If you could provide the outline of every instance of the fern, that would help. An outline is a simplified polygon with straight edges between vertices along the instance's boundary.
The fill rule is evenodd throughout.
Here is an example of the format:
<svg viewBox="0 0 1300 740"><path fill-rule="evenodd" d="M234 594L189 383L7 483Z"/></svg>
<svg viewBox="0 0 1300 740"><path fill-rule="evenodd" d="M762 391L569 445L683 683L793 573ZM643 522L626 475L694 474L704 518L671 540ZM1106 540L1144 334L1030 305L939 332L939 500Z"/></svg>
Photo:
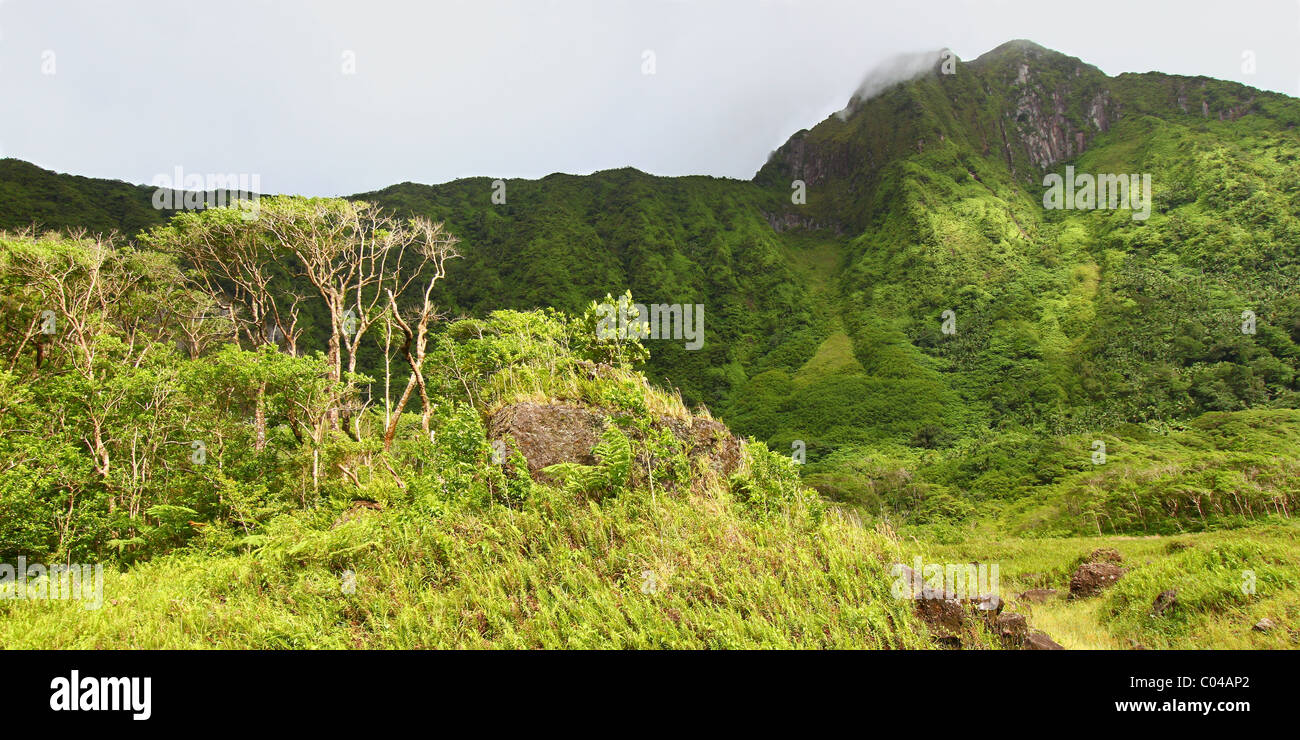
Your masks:
<svg viewBox="0 0 1300 740"><path fill-rule="evenodd" d="M111 539L107 541L106 546L116 548L120 552L127 547L147 545L147 541L143 537L138 536L127 539Z"/></svg>
<svg viewBox="0 0 1300 740"><path fill-rule="evenodd" d="M164 504L157 504L147 509L145 513L161 521L172 520L179 520L199 516L199 512L194 509L183 506Z"/></svg>
<svg viewBox="0 0 1300 740"><path fill-rule="evenodd" d="M627 485L633 467L633 453L630 440L616 425L608 424L601 436L601 441L593 448L593 452L600 461L605 477L604 483L614 493L621 492Z"/></svg>
<svg viewBox="0 0 1300 740"><path fill-rule="evenodd" d="M542 472L563 482L565 492L575 496L601 491L610 494L618 494L626 488L631 474L633 463L633 453L630 440L619 428L611 423L601 434L601 441L591 450L600 463L591 466L574 463L560 463L546 467Z"/></svg>

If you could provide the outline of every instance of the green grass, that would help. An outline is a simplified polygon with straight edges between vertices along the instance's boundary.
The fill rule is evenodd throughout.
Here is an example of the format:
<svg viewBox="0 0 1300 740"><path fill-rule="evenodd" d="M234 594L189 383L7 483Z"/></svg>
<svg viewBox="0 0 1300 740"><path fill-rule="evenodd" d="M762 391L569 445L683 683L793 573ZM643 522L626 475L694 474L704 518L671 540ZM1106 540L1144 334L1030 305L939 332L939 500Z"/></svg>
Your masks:
<svg viewBox="0 0 1300 740"><path fill-rule="evenodd" d="M259 552L221 556L202 554L169 556L106 577L104 608L91 612L74 603L0 600L0 644L10 648L845 648L922 648L930 645L906 603L891 598L888 565L897 559L897 544L887 537L835 516L810 525L799 510L762 523L737 512L736 503L718 489L678 497L630 495L596 504L577 501L553 489L542 490L520 510L498 507L481 514L458 513L431 519L373 511L335 527L310 525L301 516L277 521ZM356 572L355 594L341 593L341 572Z"/></svg>
<svg viewBox="0 0 1300 740"><path fill-rule="evenodd" d="M805 363L793 377L795 384L804 385L830 375L841 374L861 374L864 370L853 354L852 343L848 336L841 328L830 334L817 350L816 354Z"/></svg>
<svg viewBox="0 0 1300 740"><path fill-rule="evenodd" d="M1286 523L1174 536L1040 538L999 538L985 534L957 544L941 545L912 542L912 549L932 562L978 562L999 564L1002 594L1012 610L1026 613L1028 621L1068 649L1130 649L1137 646L1153 649L1297 649L1300 642L1300 524ZM1070 574L1091 551L1103 547L1117 550L1130 570L1116 585L1092 598L1068 599ZM1044 604L1021 603L1016 595L1031 588L1056 588L1058 596ZM1154 599L1169 588L1177 590L1178 606L1159 617L1151 615ZM1264 616L1279 625L1268 633L1251 629ZM1246 572L1254 573L1253 594L1242 591Z"/></svg>

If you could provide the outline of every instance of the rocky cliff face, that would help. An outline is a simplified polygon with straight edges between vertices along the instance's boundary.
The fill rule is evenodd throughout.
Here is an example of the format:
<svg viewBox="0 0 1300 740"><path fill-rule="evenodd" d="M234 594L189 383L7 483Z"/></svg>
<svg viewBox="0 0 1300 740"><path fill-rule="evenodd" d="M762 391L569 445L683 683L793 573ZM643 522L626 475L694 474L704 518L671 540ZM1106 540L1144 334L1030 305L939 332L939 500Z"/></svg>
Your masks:
<svg viewBox="0 0 1300 740"><path fill-rule="evenodd" d="M801 180L811 186L819 185L831 177L842 177L847 175L851 169L850 163L842 159L833 159L827 156L828 152L820 147L808 145L807 131L802 131L792 136L785 146L779 151L779 160L783 168L792 180Z"/></svg>
<svg viewBox="0 0 1300 740"><path fill-rule="evenodd" d="M1040 169L1046 169L1058 163L1081 154L1095 135L1107 131L1112 120L1118 118L1119 111L1108 90L1096 92L1089 101L1084 126L1076 125L1067 115L1067 101L1072 93L1067 86L1049 90L1033 83L1033 75L1025 64L1021 66L1025 82L1010 114L1015 120L1015 138L1033 164Z"/></svg>
<svg viewBox="0 0 1300 740"><path fill-rule="evenodd" d="M1106 132L1122 113L1107 84L1108 78L1096 68L1029 42L1010 42L981 57L966 68L986 77L985 84L993 89L1003 89L1008 92L1000 107L1000 125L1006 133L1006 147L1018 150L1004 152L1013 164L1022 153L1035 168L1043 170L1081 154L1096 135Z"/></svg>

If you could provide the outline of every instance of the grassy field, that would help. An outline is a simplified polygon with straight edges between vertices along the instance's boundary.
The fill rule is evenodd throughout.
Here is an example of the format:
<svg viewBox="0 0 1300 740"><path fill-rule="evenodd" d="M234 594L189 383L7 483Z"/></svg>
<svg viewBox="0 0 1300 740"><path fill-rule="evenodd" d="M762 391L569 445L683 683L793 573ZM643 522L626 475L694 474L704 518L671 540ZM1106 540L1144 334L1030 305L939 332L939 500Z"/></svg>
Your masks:
<svg viewBox="0 0 1300 740"><path fill-rule="evenodd" d="M1300 526L1289 522L1230 530L1168 536L1081 537L1048 539L976 538L959 544L935 545L913 540L904 548L933 562L980 562L999 565L1001 592L1011 610L1025 613L1031 625L1042 630L1068 649L1296 649L1300 642ZM1069 581L1074 570L1093 550L1110 547L1121 554L1124 566L1131 569L1116 585L1091 598L1070 599ZM1171 589L1177 590L1178 605L1161 616L1152 616L1152 605L1159 593ZM1055 589L1058 593L1043 603L1032 603L1017 596L1028 589ZM1252 629L1264 617L1279 625L1266 633ZM1245 590L1253 580L1253 595Z"/></svg>
<svg viewBox="0 0 1300 740"><path fill-rule="evenodd" d="M538 488L539 497L521 508L423 519L401 513L354 509L327 523L302 516L280 519L260 547L234 555L194 553L164 557L123 572L106 572L103 608L90 611L77 602L0 600L0 645L21 649L667 648L930 648L934 645L906 602L890 596L892 563L996 563L1005 610L1025 614L1029 623L1069 649L1296 649L1300 639L1300 526L1290 522L1176 536L972 539L958 544L937 544L830 511L815 522L796 510L761 522L736 512L736 502L720 490L650 500L640 493L601 503L573 501L559 490ZM1099 547L1117 550L1129 572L1114 586L1090 598L1069 598L1070 573ZM1167 588L1177 590L1178 605L1160 617L1151 615L1152 601ZM1056 589L1043 604L1018 596L1027 589ZM1278 625L1266 633L1252 628L1265 616Z"/></svg>
<svg viewBox="0 0 1300 740"><path fill-rule="evenodd" d="M932 645L906 602L890 597L889 564L899 559L895 540L835 515L819 521L794 508L762 522L739 511L737 503L719 489L680 496L630 494L600 503L577 501L559 490L540 488L522 509L499 507L477 514L448 511L440 518L361 509L331 522L292 516L276 522L262 547L237 555L190 554L164 557L123 572L106 573L103 608L91 611L72 601L0 600L0 646L19 649L554 648L924 648Z"/></svg>

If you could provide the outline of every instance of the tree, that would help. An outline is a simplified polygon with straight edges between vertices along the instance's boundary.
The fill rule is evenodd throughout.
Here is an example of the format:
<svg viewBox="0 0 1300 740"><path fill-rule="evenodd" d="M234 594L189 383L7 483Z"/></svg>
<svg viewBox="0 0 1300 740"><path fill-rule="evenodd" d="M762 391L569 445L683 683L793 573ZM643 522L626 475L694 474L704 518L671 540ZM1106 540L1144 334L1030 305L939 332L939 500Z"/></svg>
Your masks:
<svg viewBox="0 0 1300 740"><path fill-rule="evenodd" d="M390 450L400 416L414 389L418 389L422 404L421 422L423 431L428 434L432 408L422 366L426 355L428 329L431 322L439 317L432 301L432 293L437 282L445 277L446 260L461 256L456 248L459 240L445 229L443 223L433 223L423 217L410 221L410 227L416 235L416 250L422 259L421 267L429 267L431 271L423 292L420 305L413 314L404 317L399 307L398 299L401 293L424 270L417 270L405 282L397 284L398 290L386 289L391 317L405 338L402 350L411 372L405 389L388 421L384 436L385 449Z"/></svg>

